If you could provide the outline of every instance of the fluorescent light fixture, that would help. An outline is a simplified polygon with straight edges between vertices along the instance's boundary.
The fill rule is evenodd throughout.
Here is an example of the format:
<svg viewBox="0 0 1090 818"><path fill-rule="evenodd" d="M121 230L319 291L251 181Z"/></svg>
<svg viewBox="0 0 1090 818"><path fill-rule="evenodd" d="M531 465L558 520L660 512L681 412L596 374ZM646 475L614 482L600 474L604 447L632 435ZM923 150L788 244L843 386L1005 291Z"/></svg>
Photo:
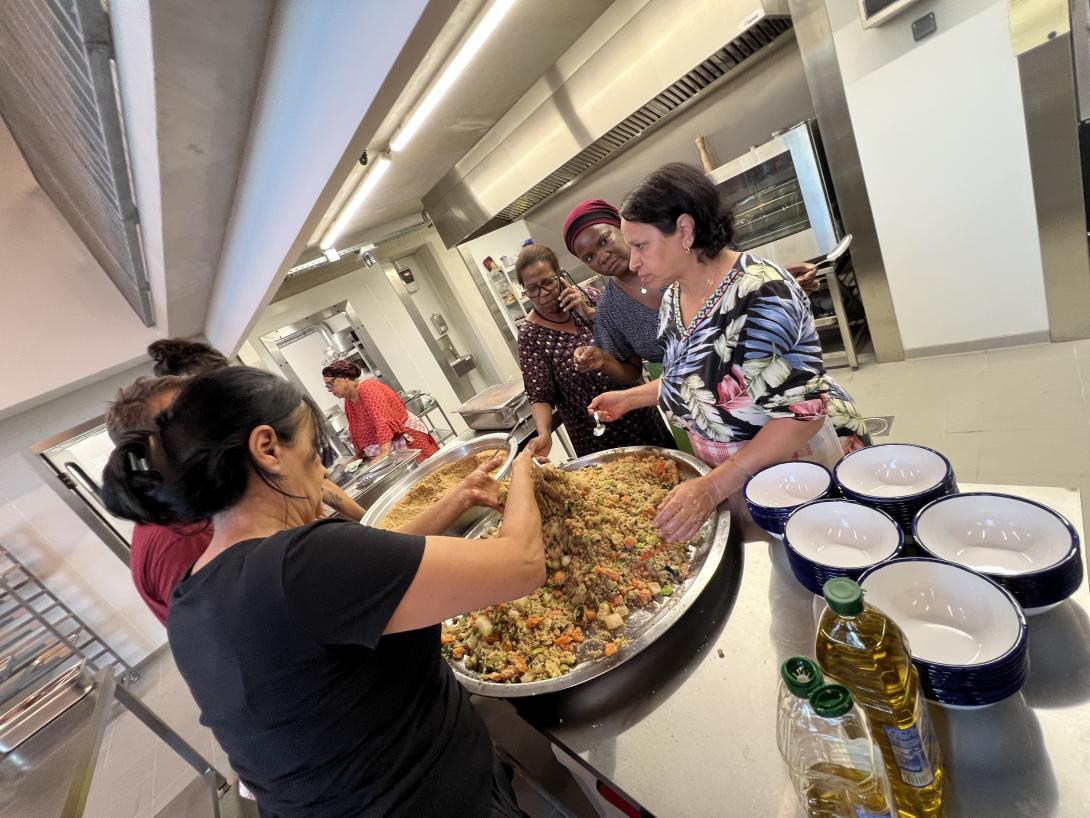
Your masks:
<svg viewBox="0 0 1090 818"><path fill-rule="evenodd" d="M491 35L517 0L494 0L490 8L470 34L454 57L408 119L402 125L391 141L389 146L391 151L401 151L405 148L426 119L446 94L472 59Z"/></svg>
<svg viewBox="0 0 1090 818"><path fill-rule="evenodd" d="M341 255L336 248L331 247L323 250L323 254L330 263L338 261L340 259Z"/></svg>
<svg viewBox="0 0 1090 818"><path fill-rule="evenodd" d="M321 240L320 246L324 252L333 246L349 222L356 214L368 196L372 192L388 169L391 163L388 156L380 156L375 159L371 168L356 191L349 200Z"/></svg>

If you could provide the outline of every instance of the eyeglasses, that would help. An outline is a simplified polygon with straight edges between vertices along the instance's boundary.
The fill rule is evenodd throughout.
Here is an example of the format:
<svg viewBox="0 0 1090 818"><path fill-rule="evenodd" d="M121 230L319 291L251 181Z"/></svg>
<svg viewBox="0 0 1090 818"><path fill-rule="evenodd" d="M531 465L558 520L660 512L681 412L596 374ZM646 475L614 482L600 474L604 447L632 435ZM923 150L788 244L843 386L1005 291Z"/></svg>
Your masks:
<svg viewBox="0 0 1090 818"><path fill-rule="evenodd" d="M525 294L530 298L536 298L542 292L551 293L559 289L561 282L560 277L554 277L544 281L538 285L529 285L524 288Z"/></svg>
<svg viewBox="0 0 1090 818"><path fill-rule="evenodd" d="M323 379L325 390L332 392L334 383L338 379L335 378L328 380Z"/></svg>

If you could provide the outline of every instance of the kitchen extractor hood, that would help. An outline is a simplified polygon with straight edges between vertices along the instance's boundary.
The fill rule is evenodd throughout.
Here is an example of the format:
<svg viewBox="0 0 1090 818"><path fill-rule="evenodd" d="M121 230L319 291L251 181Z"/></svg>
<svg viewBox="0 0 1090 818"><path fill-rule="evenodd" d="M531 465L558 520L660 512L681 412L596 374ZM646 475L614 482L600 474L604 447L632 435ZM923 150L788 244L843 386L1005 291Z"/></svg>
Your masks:
<svg viewBox="0 0 1090 818"><path fill-rule="evenodd" d="M744 62L750 60L791 27L786 0L618 0L424 198L425 207L448 248L515 221L573 180L604 162L646 131L659 124Z"/></svg>

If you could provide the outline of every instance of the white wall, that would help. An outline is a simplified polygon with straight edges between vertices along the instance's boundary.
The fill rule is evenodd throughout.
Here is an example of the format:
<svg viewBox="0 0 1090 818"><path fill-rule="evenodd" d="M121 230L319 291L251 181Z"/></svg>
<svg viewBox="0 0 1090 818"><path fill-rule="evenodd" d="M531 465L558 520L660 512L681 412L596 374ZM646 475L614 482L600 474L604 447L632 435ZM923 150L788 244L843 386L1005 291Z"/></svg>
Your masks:
<svg viewBox="0 0 1090 818"><path fill-rule="evenodd" d="M473 333L464 316L445 294L445 288L441 290L442 282L433 281L432 264L426 262L422 251L395 260L397 268L411 270L414 277L414 286L406 289L425 324L427 333L434 339L439 339L440 333L431 320L431 316L436 313L444 316L448 329L446 334L459 355L474 354ZM481 391L490 382L481 375L479 365L467 374L467 378L475 393Z"/></svg>
<svg viewBox="0 0 1090 818"><path fill-rule="evenodd" d="M826 0L862 166L905 350L907 355L1048 339L1048 326L1041 261L1018 68L1010 43L1007 0L930 0L882 27L863 30L854 0ZM934 10L940 30L917 44L908 31L912 20Z"/></svg>
<svg viewBox="0 0 1090 818"><path fill-rule="evenodd" d="M124 372L0 422L0 541L125 659L134 664L165 642L165 630L148 610L134 588L126 565L98 538L34 469L31 445L101 415L108 400L112 399L117 390L141 375L150 374L150 367L146 365Z"/></svg>
<svg viewBox="0 0 1090 818"><path fill-rule="evenodd" d="M258 318L248 340L265 367L274 371L278 369L261 342L261 336L316 312L345 300L349 301L366 329L386 359L394 375L404 389L417 389L432 393L459 433L467 427L452 410L462 402L455 393L419 334L379 264L369 268L362 265L358 270L269 305Z"/></svg>
<svg viewBox="0 0 1090 818"><path fill-rule="evenodd" d="M426 0L325 0L321 4L302 0L286 0L278 4L269 43L262 82L251 125L251 132L211 304L205 333L214 346L232 353L246 337L259 310L270 300L305 223L427 5ZM336 46L338 37L347 37L347 47Z"/></svg>
<svg viewBox="0 0 1090 818"><path fill-rule="evenodd" d="M425 227L397 239L380 243L377 250L381 257L395 259L424 247L429 251L446 277L457 303L457 308L463 311L476 337L473 350L489 383L498 383L510 377L520 375L519 367L466 265L457 249L447 249L434 227Z"/></svg>
<svg viewBox="0 0 1090 818"><path fill-rule="evenodd" d="M3 283L0 319L6 349L0 359L0 418L10 415L75 385L133 365L144 356L144 347L160 335L153 329L146 328L35 180L5 125L0 119L0 279Z"/></svg>

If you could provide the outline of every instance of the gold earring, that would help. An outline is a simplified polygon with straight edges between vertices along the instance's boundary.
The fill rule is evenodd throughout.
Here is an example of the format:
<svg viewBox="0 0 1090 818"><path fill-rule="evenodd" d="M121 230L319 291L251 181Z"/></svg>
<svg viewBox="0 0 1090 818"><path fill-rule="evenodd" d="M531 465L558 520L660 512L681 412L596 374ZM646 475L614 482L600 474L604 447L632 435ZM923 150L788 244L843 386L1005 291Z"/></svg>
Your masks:
<svg viewBox="0 0 1090 818"><path fill-rule="evenodd" d="M686 254L691 254L691 247L687 246L684 249Z"/></svg>

